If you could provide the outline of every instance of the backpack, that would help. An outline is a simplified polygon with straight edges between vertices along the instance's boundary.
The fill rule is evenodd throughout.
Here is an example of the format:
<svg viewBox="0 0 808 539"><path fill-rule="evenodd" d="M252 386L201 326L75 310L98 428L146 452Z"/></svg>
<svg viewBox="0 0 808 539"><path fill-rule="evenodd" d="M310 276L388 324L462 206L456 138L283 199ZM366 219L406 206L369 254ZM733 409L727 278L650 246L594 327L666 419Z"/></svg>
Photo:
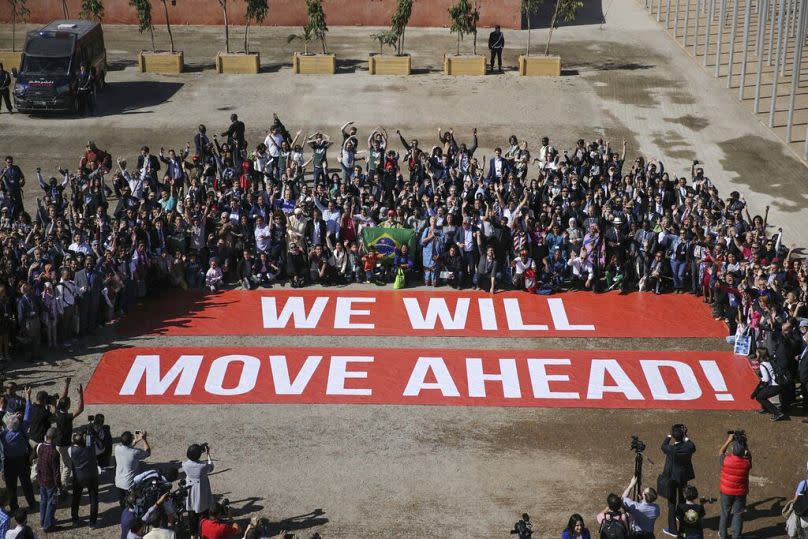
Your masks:
<svg viewBox="0 0 808 539"><path fill-rule="evenodd" d="M620 518L622 514L618 512L607 512L605 515L600 527L600 539L628 539L629 535L625 525Z"/></svg>
<svg viewBox="0 0 808 539"><path fill-rule="evenodd" d="M776 382L778 386L785 386L791 384L793 380L793 377L790 371L781 369L776 363L769 363L772 367L774 381Z"/></svg>

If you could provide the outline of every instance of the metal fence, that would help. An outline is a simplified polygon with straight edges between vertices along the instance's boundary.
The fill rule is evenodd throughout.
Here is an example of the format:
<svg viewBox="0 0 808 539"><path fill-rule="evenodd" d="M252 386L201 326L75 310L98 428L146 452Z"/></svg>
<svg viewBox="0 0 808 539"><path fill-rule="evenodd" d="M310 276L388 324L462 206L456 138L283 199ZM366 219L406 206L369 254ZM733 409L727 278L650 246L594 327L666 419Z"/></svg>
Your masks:
<svg viewBox="0 0 808 539"><path fill-rule="evenodd" d="M685 51L705 67L711 66L716 78L726 78L727 88L738 87L738 100L749 101L755 114L768 115L766 122L787 143L804 142L802 152L808 161L808 91L800 86L801 75L808 75L808 59L802 57L808 31L808 0L641 0L650 14ZM788 105L786 109L778 109L786 97ZM804 136L798 127L806 126ZM795 111L799 117L795 121Z"/></svg>

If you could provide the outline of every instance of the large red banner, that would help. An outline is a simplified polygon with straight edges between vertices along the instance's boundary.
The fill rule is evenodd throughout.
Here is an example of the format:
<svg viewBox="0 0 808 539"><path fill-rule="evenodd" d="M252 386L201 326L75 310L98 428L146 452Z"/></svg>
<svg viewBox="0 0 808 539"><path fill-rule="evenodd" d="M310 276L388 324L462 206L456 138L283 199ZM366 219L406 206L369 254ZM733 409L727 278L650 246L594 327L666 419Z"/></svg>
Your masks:
<svg viewBox="0 0 808 539"><path fill-rule="evenodd" d="M684 409L755 409L755 403L748 397L758 381L745 360L726 352L565 351L361 349L211 348L129 348L105 353L85 390L88 404L155 404L250 403L369 404Z"/></svg>
<svg viewBox="0 0 808 539"><path fill-rule="evenodd" d="M709 307L690 295L616 294L568 293L550 297L514 292L492 295L474 292L416 291L312 290L227 291L215 294L177 293L163 300L148 304L138 317L125 321L119 330L128 335L161 334L173 336L204 335L312 335L532 337L554 336L587 337L718 337L726 335L726 327L710 316Z"/></svg>

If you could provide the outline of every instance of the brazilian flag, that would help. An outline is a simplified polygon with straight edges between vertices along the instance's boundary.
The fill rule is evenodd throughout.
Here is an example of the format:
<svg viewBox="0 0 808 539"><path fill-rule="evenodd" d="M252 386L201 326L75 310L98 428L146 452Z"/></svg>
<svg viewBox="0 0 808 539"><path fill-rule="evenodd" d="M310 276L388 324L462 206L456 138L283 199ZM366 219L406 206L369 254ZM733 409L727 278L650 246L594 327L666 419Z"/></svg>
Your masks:
<svg viewBox="0 0 808 539"><path fill-rule="evenodd" d="M415 249L416 235L414 229L399 228L367 227L362 229L362 238L366 249L372 246L383 256L385 260L392 261L395 255L395 249L407 243L410 255L414 260L416 253Z"/></svg>

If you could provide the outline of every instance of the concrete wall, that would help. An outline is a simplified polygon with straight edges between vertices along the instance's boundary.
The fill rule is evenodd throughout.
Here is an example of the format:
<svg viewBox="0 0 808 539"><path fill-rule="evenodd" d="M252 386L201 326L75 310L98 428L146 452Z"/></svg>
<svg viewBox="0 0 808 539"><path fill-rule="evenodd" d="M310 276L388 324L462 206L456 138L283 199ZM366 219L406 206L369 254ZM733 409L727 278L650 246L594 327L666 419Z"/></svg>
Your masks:
<svg viewBox="0 0 808 539"><path fill-rule="evenodd" d="M324 0L324 8L329 26L387 26L397 0ZM222 11L217 0L176 0L176 6L169 5L169 16L172 24L205 25L217 25L223 22ZM521 28L520 0L480 0L481 18L478 27L486 28L498 23L504 28ZM447 8L457 0L415 0L410 25L417 27L442 27L450 25ZM306 22L305 0L269 0L270 11L264 25L283 26L302 26ZM42 23L64 18L62 0L35 0L27 2L30 12L29 22ZM137 24L135 10L128 4L128 0L104 0L105 14L102 22L114 24ZM233 24L243 24L245 3L241 0L229 0L229 21ZM164 24L164 12L161 0L152 0L152 15L155 25ZM7 1L0 2L0 22L10 22L10 9ZM67 0L70 17L77 17L81 0Z"/></svg>

